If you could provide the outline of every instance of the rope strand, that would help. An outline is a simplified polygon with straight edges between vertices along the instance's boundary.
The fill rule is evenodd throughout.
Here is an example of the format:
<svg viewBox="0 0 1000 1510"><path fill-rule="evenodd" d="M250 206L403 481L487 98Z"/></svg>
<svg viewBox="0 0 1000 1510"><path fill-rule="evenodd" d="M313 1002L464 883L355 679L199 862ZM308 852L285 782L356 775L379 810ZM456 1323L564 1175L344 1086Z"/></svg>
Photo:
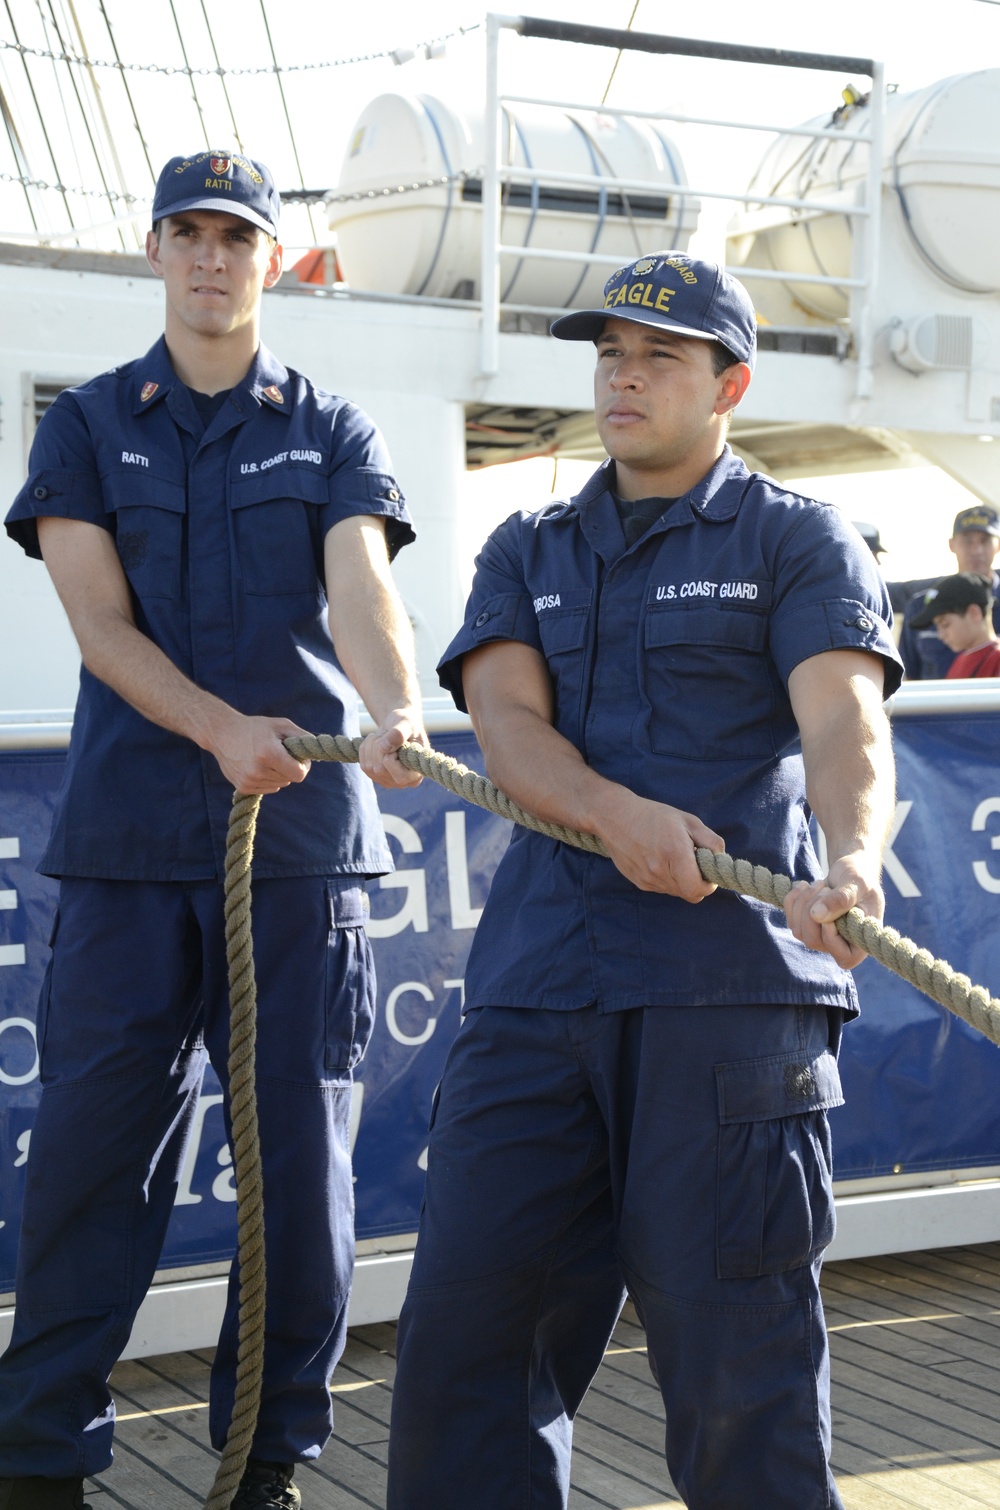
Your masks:
<svg viewBox="0 0 1000 1510"><path fill-rule="evenodd" d="M860 948L943 1007L969 1023L996 1045L1000 1045L1000 1000L918 945L856 908L835 922L839 933L854 946ZM540 833L595 854L607 855L607 850L596 836L538 819L527 812L484 777L447 756L422 746L404 745L398 755L403 764L431 779L469 802ZM742 859L700 848L695 850L698 866L705 880L780 908L793 882L789 878ZM286 748L298 759L357 761L361 738L320 735L285 739Z"/></svg>

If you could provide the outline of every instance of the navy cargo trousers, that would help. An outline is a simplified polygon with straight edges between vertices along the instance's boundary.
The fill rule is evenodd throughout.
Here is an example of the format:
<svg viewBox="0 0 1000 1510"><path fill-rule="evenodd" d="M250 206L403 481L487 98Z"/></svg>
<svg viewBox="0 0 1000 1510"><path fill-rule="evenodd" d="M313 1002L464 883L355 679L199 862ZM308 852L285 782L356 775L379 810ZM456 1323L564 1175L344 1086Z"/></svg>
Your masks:
<svg viewBox="0 0 1000 1510"><path fill-rule="evenodd" d="M52 955L40 1002L38 1029L43 1091L31 1138L20 1240L13 1338L0 1364L0 1476L74 1477L98 1473L111 1463L114 1409L106 1383L155 1270L170 1215L208 1056L227 1087L228 995L222 887L213 882L176 883L64 880L61 886ZM257 880L252 897L258 994L257 1083L266 1222L267 1299L264 1380L253 1456L274 1462L316 1458L330 1435L332 1417L328 1380L344 1346L354 1250L349 1124L352 1069L366 1046L373 1018L374 981L364 921L364 890L356 877ZM224 1445L234 1395L239 1279L234 1262L226 1313L212 1374L210 1432L215 1447Z"/></svg>
<svg viewBox="0 0 1000 1510"><path fill-rule="evenodd" d="M827 1108L842 1102L836 1056L843 1014L826 1006L643 1007L615 1013L484 1007L467 1014L444 1073L430 1142L426 1196L411 1283L400 1321L390 1444L387 1510L565 1510L573 1419L603 1356L627 1291L645 1326L650 1364L666 1406L666 1458L674 1484L690 1510L843 1510L828 1464L830 1440L828 1349L818 1283L820 1259L835 1230Z"/></svg>

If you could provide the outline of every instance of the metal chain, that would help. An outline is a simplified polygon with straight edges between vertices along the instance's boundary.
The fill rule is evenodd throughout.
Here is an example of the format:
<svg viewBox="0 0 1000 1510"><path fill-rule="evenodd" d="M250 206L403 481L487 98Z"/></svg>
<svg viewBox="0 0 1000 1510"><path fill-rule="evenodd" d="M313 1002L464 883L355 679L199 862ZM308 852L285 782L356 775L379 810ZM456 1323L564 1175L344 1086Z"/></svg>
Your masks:
<svg viewBox="0 0 1000 1510"><path fill-rule="evenodd" d="M469 180L480 181L483 169L472 169L384 188L335 194L322 191L310 192L283 191L281 195L282 205L319 203L338 204L373 200L452 184Z"/></svg>
<svg viewBox="0 0 1000 1510"><path fill-rule="evenodd" d="M0 182L13 183L23 187L41 190L52 190L64 194L71 194L83 197L106 199L112 201L121 201L129 204L140 203L151 203L151 197L138 196L125 192L119 192L108 190L96 190L64 185L58 182L54 183L21 175L16 175L0 171Z"/></svg>
<svg viewBox="0 0 1000 1510"><path fill-rule="evenodd" d="M325 191L286 191L281 194L282 205L339 204L374 200L471 180L480 181L483 169L474 169L383 188L338 194L331 194ZM151 196L137 196L130 193L80 188L0 171L0 181L40 190L49 190L91 198L99 198L131 204L150 204Z"/></svg>
<svg viewBox="0 0 1000 1510"><path fill-rule="evenodd" d="M106 68L121 72L137 72L200 77L232 77L304 72L347 66L394 57L392 49L345 58L284 65L273 64L242 68L176 66L156 64L126 63L118 60L98 59L71 52L37 48L0 38L0 50L11 50L21 55L97 68ZM480 23L476 22L414 45L415 52L469 33L479 28Z"/></svg>

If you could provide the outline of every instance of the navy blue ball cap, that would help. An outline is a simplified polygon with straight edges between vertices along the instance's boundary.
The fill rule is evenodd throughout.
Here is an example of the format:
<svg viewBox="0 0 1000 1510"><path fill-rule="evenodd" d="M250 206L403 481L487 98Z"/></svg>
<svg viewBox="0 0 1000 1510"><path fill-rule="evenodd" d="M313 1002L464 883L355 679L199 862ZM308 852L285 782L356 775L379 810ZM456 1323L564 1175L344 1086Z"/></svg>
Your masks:
<svg viewBox="0 0 1000 1510"><path fill-rule="evenodd" d="M1000 513L989 504L978 504L960 511L955 518L952 532L953 536L966 532L979 531L995 536L1000 536Z"/></svg>
<svg viewBox="0 0 1000 1510"><path fill-rule="evenodd" d="M721 341L738 359L753 368L756 354L756 316L747 290L718 264L694 258L683 252L666 250L649 253L614 272L605 285L602 308L579 311L558 318L550 327L552 335L567 340L597 340L608 317L624 319L694 338Z"/></svg>
<svg viewBox="0 0 1000 1510"><path fill-rule="evenodd" d="M277 239L280 213L280 199L269 170L263 164L233 153L209 150L186 157L175 157L169 160L160 172L155 191L152 215L153 222L190 210L224 211L242 218Z"/></svg>

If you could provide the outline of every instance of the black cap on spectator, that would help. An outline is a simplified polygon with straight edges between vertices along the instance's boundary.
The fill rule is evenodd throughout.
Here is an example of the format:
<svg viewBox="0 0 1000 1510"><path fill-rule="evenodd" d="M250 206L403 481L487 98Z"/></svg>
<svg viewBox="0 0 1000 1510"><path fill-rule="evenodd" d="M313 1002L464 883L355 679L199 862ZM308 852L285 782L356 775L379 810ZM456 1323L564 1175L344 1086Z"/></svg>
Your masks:
<svg viewBox="0 0 1000 1510"><path fill-rule="evenodd" d="M885 548L881 542L878 527L871 523L860 521L853 521L855 527L862 536L876 560L880 555L885 553Z"/></svg>
<svg viewBox="0 0 1000 1510"><path fill-rule="evenodd" d="M970 605L977 604L981 609L985 617L991 610L993 598L991 581L975 573L961 572L943 578L925 594L924 606L911 620L912 627L919 629L929 627L937 616L947 613L964 614Z"/></svg>

